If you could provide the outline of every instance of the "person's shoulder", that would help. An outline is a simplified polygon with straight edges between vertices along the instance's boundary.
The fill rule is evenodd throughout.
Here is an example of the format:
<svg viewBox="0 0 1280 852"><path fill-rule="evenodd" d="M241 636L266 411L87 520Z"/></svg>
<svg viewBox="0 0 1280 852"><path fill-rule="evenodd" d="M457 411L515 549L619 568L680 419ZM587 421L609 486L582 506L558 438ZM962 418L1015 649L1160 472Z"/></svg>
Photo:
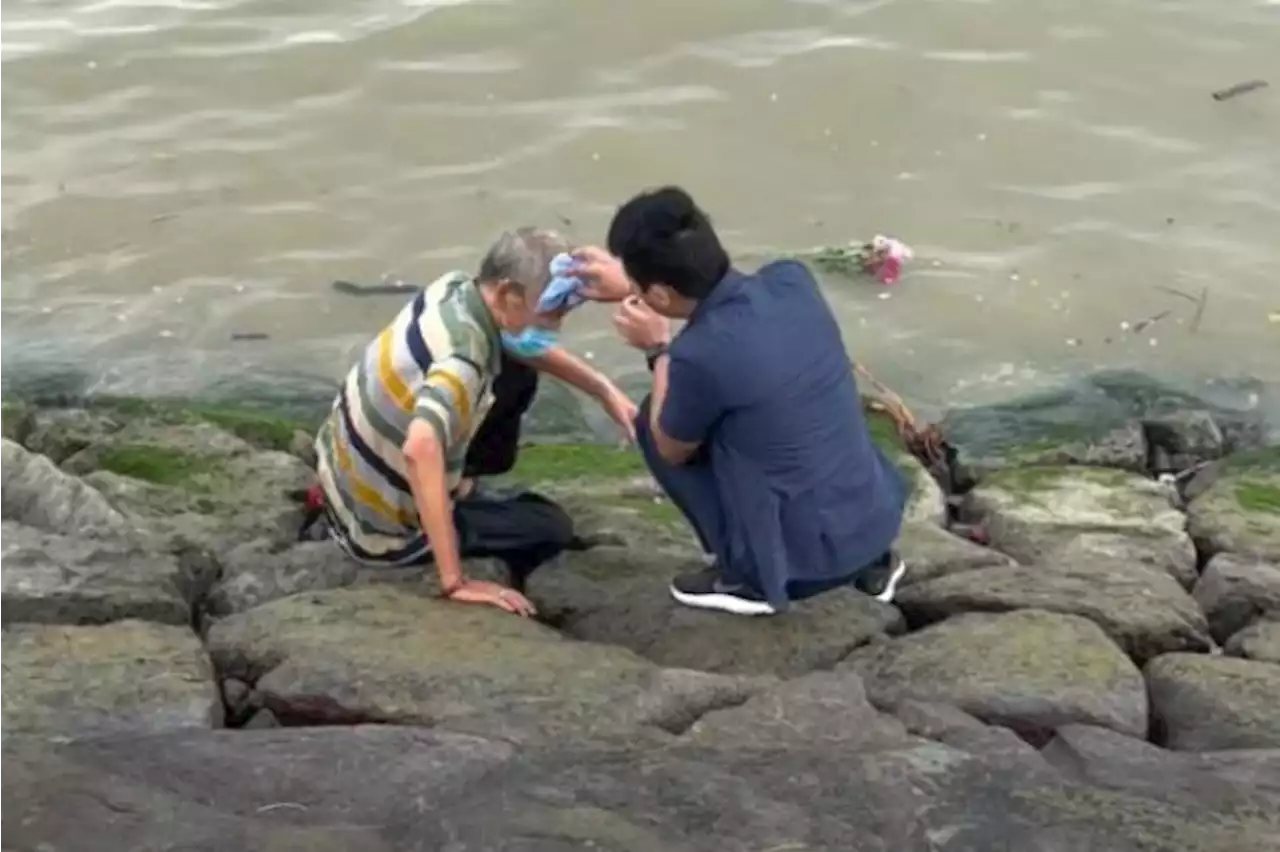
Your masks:
<svg viewBox="0 0 1280 852"><path fill-rule="evenodd" d="M780 258L769 262L759 268L756 273L758 277L768 280L781 281L787 283L802 283L806 285L816 284L816 280L809 267L797 258Z"/></svg>

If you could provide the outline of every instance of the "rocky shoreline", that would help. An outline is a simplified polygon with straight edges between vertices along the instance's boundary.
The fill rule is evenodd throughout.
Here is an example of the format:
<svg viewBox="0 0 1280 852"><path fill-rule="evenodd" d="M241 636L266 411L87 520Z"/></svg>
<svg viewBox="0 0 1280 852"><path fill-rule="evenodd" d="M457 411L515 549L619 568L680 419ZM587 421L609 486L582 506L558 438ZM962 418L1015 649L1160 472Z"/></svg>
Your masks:
<svg viewBox="0 0 1280 852"><path fill-rule="evenodd" d="M212 405L116 399L56 408L6 400L3 414L4 848L110 850L721 850L1267 850L1280 848L1280 453L1262 429L1210 409L1183 407L1091 417L1088 427L985 430L985 443L968 439L974 417L1027 419L1025 409L954 416L942 423L964 466L933 477L878 424L876 433L916 486L900 546L912 569L893 607L848 591L827 594L773 620L747 620L678 608L666 597L667 578L699 556L676 512L656 496L632 453L594 445L529 446L512 478L560 498L596 546L543 567L528 582L541 622L435 600L423 571L360 570L327 544L296 542L300 490L309 482L310 429L273 415Z"/></svg>

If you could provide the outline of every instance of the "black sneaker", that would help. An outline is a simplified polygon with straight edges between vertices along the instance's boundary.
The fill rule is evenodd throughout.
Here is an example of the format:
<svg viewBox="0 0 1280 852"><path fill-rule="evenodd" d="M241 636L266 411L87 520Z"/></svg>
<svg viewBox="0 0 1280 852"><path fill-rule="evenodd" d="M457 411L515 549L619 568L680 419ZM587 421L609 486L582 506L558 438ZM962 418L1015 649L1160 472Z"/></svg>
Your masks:
<svg viewBox="0 0 1280 852"><path fill-rule="evenodd" d="M860 571L853 582L857 589L881 602L890 603L894 598L897 586L906 572L906 565L896 551L890 550L876 562Z"/></svg>
<svg viewBox="0 0 1280 852"><path fill-rule="evenodd" d="M718 566L710 566L700 571L679 575L671 583L670 590L674 599L687 606L722 611L739 615L770 615L775 613L774 608L758 593L743 584L731 585L724 582Z"/></svg>

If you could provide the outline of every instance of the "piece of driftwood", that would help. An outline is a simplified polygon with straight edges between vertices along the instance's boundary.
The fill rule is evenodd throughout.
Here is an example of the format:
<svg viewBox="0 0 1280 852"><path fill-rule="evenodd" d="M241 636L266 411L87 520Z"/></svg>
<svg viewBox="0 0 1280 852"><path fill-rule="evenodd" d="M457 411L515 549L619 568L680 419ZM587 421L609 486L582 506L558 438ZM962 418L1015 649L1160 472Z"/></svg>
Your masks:
<svg viewBox="0 0 1280 852"><path fill-rule="evenodd" d="M1258 79L1238 83L1226 88L1212 92L1212 98L1218 101L1224 101L1254 91L1265 88L1269 85L1267 81Z"/></svg>

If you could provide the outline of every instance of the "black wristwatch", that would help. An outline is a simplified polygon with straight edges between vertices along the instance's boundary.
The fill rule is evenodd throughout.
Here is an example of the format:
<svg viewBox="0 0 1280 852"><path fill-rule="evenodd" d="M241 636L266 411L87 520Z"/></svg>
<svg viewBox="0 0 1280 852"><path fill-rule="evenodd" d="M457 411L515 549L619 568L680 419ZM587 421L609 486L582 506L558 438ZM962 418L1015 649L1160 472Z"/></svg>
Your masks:
<svg viewBox="0 0 1280 852"><path fill-rule="evenodd" d="M668 353L669 348L669 344L664 342L644 349L646 364L650 372L654 370L657 359L662 356Z"/></svg>

